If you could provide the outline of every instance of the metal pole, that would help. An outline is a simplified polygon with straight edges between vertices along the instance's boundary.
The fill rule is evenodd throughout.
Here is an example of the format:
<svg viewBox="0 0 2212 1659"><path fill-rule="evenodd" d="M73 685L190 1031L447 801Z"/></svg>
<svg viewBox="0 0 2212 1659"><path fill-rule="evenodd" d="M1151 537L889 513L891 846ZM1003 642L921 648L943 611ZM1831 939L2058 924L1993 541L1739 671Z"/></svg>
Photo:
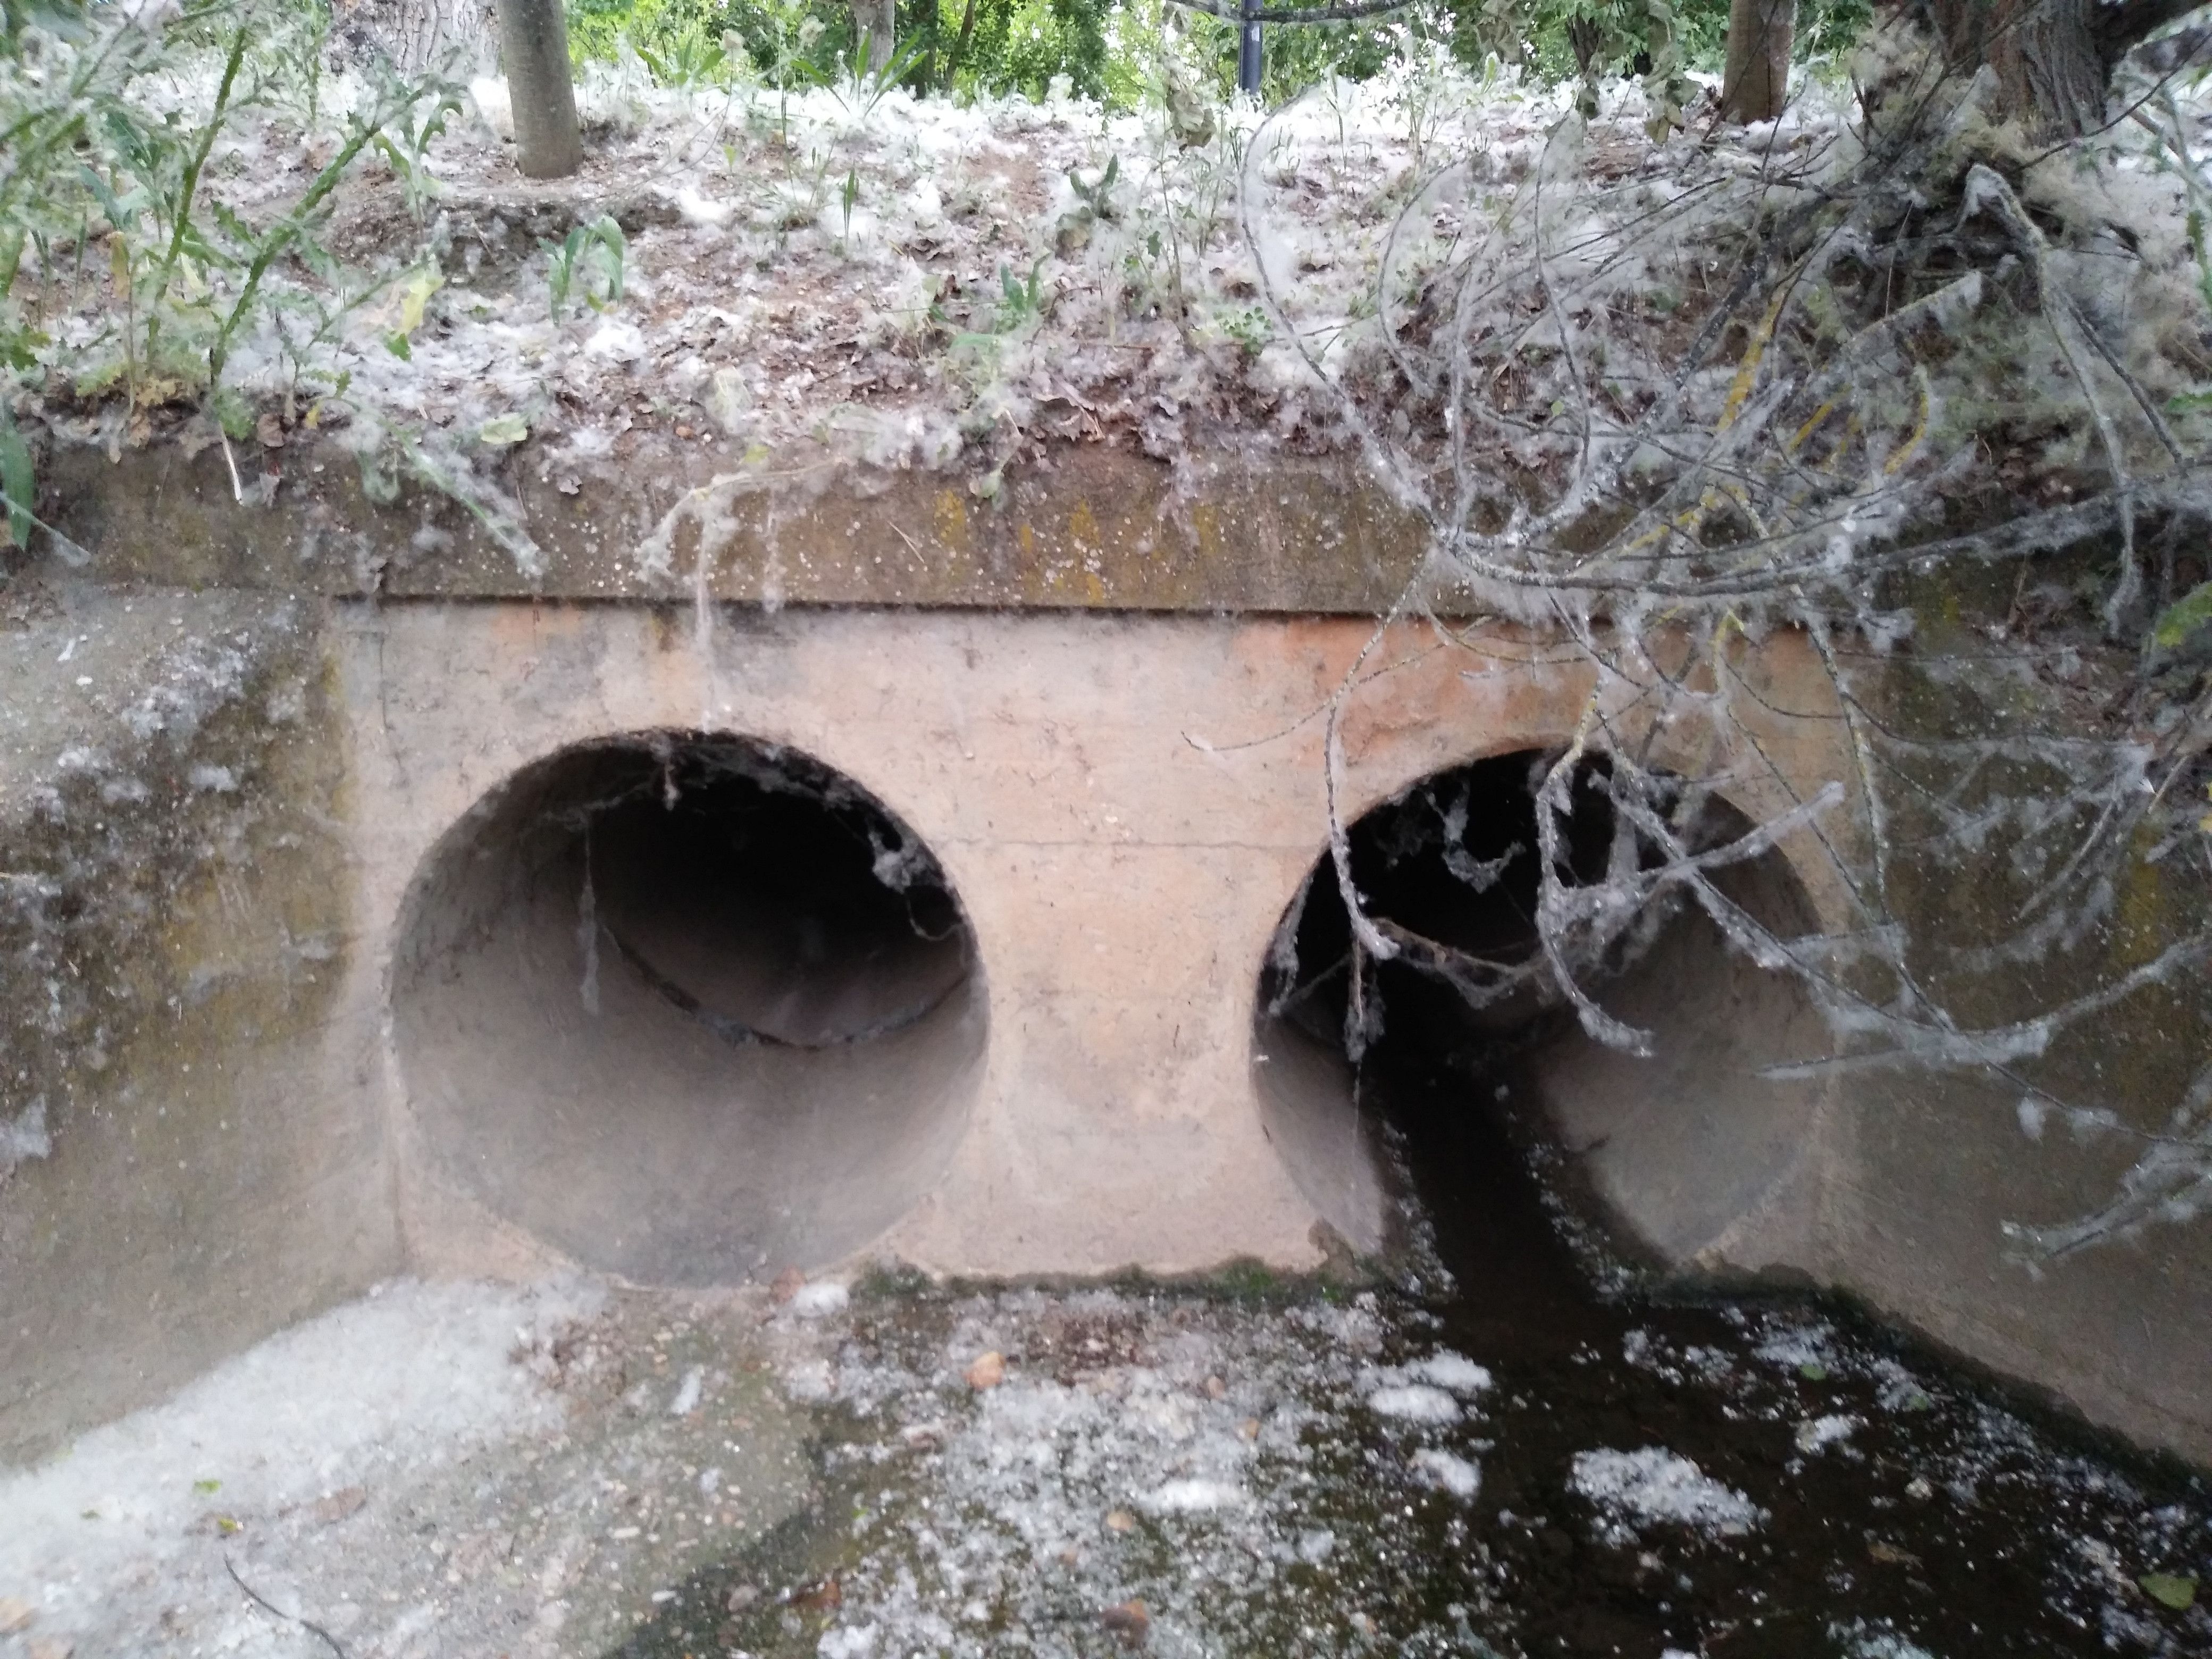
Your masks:
<svg viewBox="0 0 2212 1659"><path fill-rule="evenodd" d="M1238 75L1238 88L1241 92L1256 96L1261 90L1263 70L1261 33L1262 25L1259 19L1261 0L1242 0L1242 15Z"/></svg>

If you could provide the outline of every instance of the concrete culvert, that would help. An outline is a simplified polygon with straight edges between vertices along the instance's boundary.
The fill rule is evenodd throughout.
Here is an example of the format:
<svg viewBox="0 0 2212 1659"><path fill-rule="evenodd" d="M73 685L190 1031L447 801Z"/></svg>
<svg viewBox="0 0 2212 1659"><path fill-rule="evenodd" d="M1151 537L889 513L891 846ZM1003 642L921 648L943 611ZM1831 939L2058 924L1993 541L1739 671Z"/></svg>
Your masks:
<svg viewBox="0 0 2212 1659"><path fill-rule="evenodd" d="M415 1125L436 1170L495 1212L585 1264L653 1284L711 1285L836 1260L881 1233L934 1182L962 1128L983 1054L984 1006L970 932L939 863L912 832L854 782L800 755L738 738L655 732L579 746L526 769L441 840L411 893L393 972L394 1035Z"/></svg>
<svg viewBox="0 0 2212 1659"><path fill-rule="evenodd" d="M1826 1051L1826 1027L1795 979L1760 970L1686 898L1582 976L1609 1013L1653 1035L1652 1055L1640 1059L1594 1042L1538 963L1536 783L1556 757L1526 751L1476 763L1427 779L1359 818L1348 833L1353 879L1378 927L1404 946L1391 961L1355 957L1332 860L1322 857L1284 917L1261 977L1255 1050L1256 1086L1267 1132L1308 1200L1360 1249L1393 1248L1405 1174L1394 1128L1419 1129L1408 1115L1466 1112L1492 1116L1506 1138L1565 1152L1569 1187L1627 1253L1675 1264L1730 1244L1746 1226L1780 1224L1814 1130L1820 1085L1761 1078L1761 1068ZM1780 854L1716 870L1716 884L1778 936L1812 931L1813 907ZM1559 856L1572 882L1599 879L1615 842L1616 822L1600 759L1577 775ZM1707 800L1692 832L1707 846L1734 839L1751 826L1725 804Z"/></svg>

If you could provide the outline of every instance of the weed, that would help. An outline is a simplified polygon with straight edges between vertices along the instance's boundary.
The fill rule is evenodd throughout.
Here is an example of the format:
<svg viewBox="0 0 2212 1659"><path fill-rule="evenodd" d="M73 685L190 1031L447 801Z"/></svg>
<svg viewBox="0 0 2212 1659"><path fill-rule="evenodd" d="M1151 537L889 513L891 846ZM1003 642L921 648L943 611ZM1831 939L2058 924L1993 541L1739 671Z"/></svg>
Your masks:
<svg viewBox="0 0 2212 1659"><path fill-rule="evenodd" d="M540 244L551 258L549 272L550 310L557 323L573 295L594 312L601 312L623 297L628 243L619 224L611 216L602 215L587 223L574 226L559 245L546 240Z"/></svg>

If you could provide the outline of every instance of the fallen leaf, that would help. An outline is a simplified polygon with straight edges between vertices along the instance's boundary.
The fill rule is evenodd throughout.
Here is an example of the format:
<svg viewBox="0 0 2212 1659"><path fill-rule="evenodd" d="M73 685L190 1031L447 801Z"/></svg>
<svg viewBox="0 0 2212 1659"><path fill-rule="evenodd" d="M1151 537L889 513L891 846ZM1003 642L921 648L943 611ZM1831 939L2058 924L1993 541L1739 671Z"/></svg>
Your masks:
<svg viewBox="0 0 2212 1659"><path fill-rule="evenodd" d="M1228 1390L1223 1379L1217 1376L1209 1376L1204 1380L1203 1388L1205 1393L1209 1399L1218 1400L1224 1397Z"/></svg>
<svg viewBox="0 0 2212 1659"><path fill-rule="evenodd" d="M2195 1603L2197 1582L2194 1577L2157 1572L2142 1575L2137 1582L2147 1595L2161 1604L2178 1612L2189 1610Z"/></svg>
<svg viewBox="0 0 2212 1659"><path fill-rule="evenodd" d="M1877 1562L1893 1565L1904 1565L1916 1566L1921 1565L1920 1558L1912 1553L1884 1540L1877 1539L1869 1541L1869 1555Z"/></svg>
<svg viewBox="0 0 2212 1659"><path fill-rule="evenodd" d="M794 1266L781 1271L771 1284L769 1296L771 1303L779 1306L789 1302L805 1282L805 1275Z"/></svg>
<svg viewBox="0 0 2212 1659"><path fill-rule="evenodd" d="M1239 1424L1237 1431L1241 1437L1249 1440L1255 1440L1260 1433L1261 1425L1258 1418L1247 1418Z"/></svg>
<svg viewBox="0 0 2212 1659"><path fill-rule="evenodd" d="M1137 1523L1135 1516L1125 1510L1117 1509L1109 1511L1105 1518L1105 1524L1109 1530L1117 1533L1127 1533L1133 1529Z"/></svg>
<svg viewBox="0 0 2212 1659"><path fill-rule="evenodd" d="M34 1638L28 1644L28 1659L70 1659L74 1650L72 1643L55 1638Z"/></svg>
<svg viewBox="0 0 2212 1659"><path fill-rule="evenodd" d="M477 434L478 441L490 447L507 447L520 443L528 436L529 429L527 423L520 415L511 412L489 419L479 427Z"/></svg>
<svg viewBox="0 0 2212 1659"><path fill-rule="evenodd" d="M1003 1355L995 1350L987 1352L977 1358L966 1371L966 1380L972 1388L981 1391L996 1387L1005 1379L1005 1364Z"/></svg>
<svg viewBox="0 0 2212 1659"><path fill-rule="evenodd" d="M10 1635L25 1629L34 1618L34 1611L27 1602L15 1597L0 1597L0 1636Z"/></svg>
<svg viewBox="0 0 2212 1659"><path fill-rule="evenodd" d="M823 1611L835 1609L842 1604L842 1589L838 1580L833 1577L794 1591L790 1597L790 1605L808 1610Z"/></svg>
<svg viewBox="0 0 2212 1659"><path fill-rule="evenodd" d="M258 441L264 447L272 449L284 447L287 439L283 421L276 412L264 412L257 421L255 431Z"/></svg>
<svg viewBox="0 0 2212 1659"><path fill-rule="evenodd" d="M346 1518L359 1510L366 1503L366 1490L359 1486L352 1486L326 1495L313 1504L312 1511L313 1517L319 1523L327 1525Z"/></svg>
<svg viewBox="0 0 2212 1659"><path fill-rule="evenodd" d="M1825 1366L1817 1362L1808 1361L1799 1365L1800 1375L1806 1380L1814 1382L1825 1381L1829 1374Z"/></svg>
<svg viewBox="0 0 2212 1659"><path fill-rule="evenodd" d="M1149 1629L1149 1614L1142 1600L1133 1600L1104 1608L1099 1613L1098 1620L1103 1627L1113 1632L1131 1646L1142 1645L1147 1638Z"/></svg>

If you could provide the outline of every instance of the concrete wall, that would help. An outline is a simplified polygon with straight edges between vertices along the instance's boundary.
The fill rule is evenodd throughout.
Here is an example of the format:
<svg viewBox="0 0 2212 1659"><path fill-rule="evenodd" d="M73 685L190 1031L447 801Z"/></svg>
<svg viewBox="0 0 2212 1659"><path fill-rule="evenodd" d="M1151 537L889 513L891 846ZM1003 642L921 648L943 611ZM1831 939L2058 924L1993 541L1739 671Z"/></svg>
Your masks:
<svg viewBox="0 0 2212 1659"><path fill-rule="evenodd" d="M934 852L965 910L982 988L977 1053L927 1188L872 1245L948 1272L1203 1268L1241 1255L1297 1267L1319 1259L1321 1218L1358 1237L1376 1230L1377 1183L1329 1167L1340 1139L1282 1133L1254 1079L1255 992L1271 936L1325 842L1322 706L1366 651L1343 725L1345 809L1352 815L1446 766L1570 738L1589 700L1586 675L1495 630L1473 652L1410 628L1375 641L1364 620L1298 614L1293 560L1257 566L1218 546L1203 569L1246 596L1234 614L1115 610L1109 579L1082 609L995 611L964 588L944 608L740 605L702 612L617 562L589 584L623 602L329 593L244 630L273 644L184 744L114 744L117 764L173 805L114 842L97 779L68 785L63 746L130 713L53 704L46 744L21 742L5 778L7 868L43 857L55 890L100 897L99 848L166 872L118 933L99 902L52 921L58 938L153 979L102 1069L47 1093L50 1153L18 1163L0 1195L0 1455L21 1455L167 1389L220 1354L395 1270L521 1274L565 1258L426 1132L453 1097L423 1087L422 1058L392 1006L422 895L453 828L532 763L615 734L725 731L801 750L868 790ZM2212 1419L2196 1358L2212 1328L2207 1234L2172 1227L2034 1276L2003 1261L2000 1221L2086 1208L2114 1172L2020 1138L2003 1100L1916 1079L1778 1093L1732 1077L1700 1094L1717 1051L1701 1048L1641 1074L1586 1057L1559 1068L1562 1127L1605 1146L1596 1182L1650 1240L1708 1267L1790 1267L1855 1289L1966 1352L2046 1386L2144 1440L2212 1459ZM130 598L204 635L242 606L277 613L282 559L240 542L222 556L241 587L191 593L53 582L56 607L3 637L24 686L45 696L71 679L57 658L94 611L108 618L118 684L138 684L119 609ZM1747 813L1850 774L1834 721L1776 719L1761 739L1776 771ZM1735 1024L1812 1039L1770 1018L1758 975L1693 950L1651 994L1723 1005ZM28 1084L86 1052L77 1025L44 1026L46 987L17 972L5 988ZM2181 1064L2204 1048L2202 1010L2173 1008L2080 1035L2085 1054L2121 1033ZM1800 642L1782 635L1746 664L1781 708L1819 709L1824 684ZM1840 916L1833 874L1803 836L1784 848L1800 899L1823 922ZM1040 570L1063 563L1082 517L1063 501L1038 507ZM1403 554L1369 546L1358 586L1387 586ZM1186 531L1158 528L1123 556L1140 572ZM757 591L769 561L741 548L718 568ZM25 920L11 963L56 953ZM208 832L161 842L150 826L206 819ZM193 786L194 765L230 768L233 788ZM41 817L42 792L68 786L70 810ZM568 1255L598 1267L587 1233L567 1237Z"/></svg>

